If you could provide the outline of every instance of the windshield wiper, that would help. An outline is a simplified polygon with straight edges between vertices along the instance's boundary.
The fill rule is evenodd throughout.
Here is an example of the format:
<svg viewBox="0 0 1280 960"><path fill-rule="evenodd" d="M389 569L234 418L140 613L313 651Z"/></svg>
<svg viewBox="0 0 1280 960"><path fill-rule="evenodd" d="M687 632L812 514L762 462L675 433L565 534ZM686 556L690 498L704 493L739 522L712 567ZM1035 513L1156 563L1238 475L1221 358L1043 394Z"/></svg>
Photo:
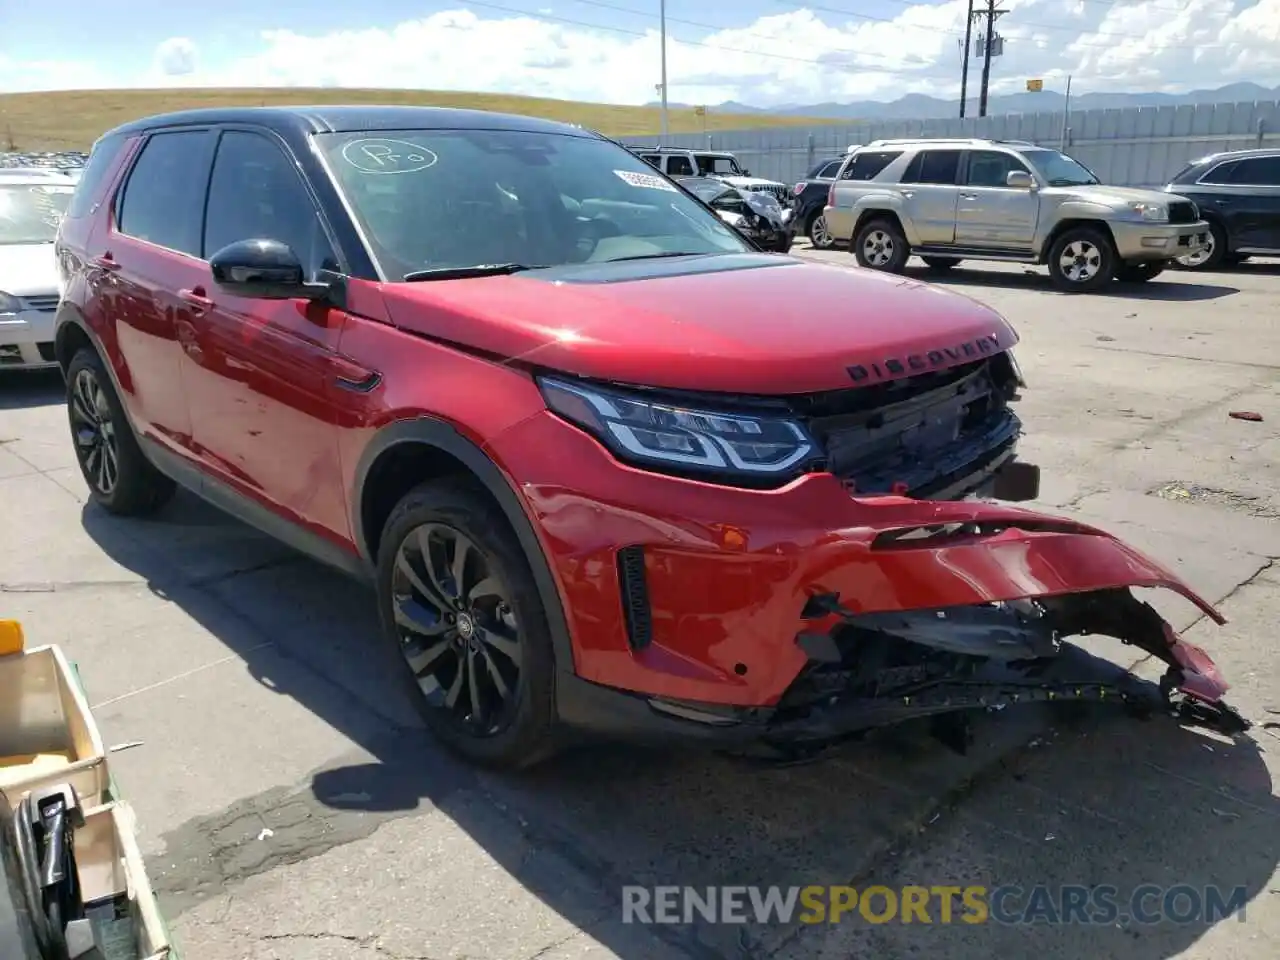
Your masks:
<svg viewBox="0 0 1280 960"><path fill-rule="evenodd" d="M596 261L606 263L678 257L708 255L710 254L705 251L675 251L673 252L663 252L629 256L612 258L602 261Z"/></svg>
<svg viewBox="0 0 1280 960"><path fill-rule="evenodd" d="M402 279L407 282L475 278L507 275L529 270L542 269L542 266L516 263L495 263L493 264L478 264L466 266L449 266L430 268L414 271L405 274Z"/></svg>
<svg viewBox="0 0 1280 960"><path fill-rule="evenodd" d="M1055 178L1048 181L1049 186L1065 187L1070 186L1098 185L1099 181L1095 180L1078 181L1070 178Z"/></svg>

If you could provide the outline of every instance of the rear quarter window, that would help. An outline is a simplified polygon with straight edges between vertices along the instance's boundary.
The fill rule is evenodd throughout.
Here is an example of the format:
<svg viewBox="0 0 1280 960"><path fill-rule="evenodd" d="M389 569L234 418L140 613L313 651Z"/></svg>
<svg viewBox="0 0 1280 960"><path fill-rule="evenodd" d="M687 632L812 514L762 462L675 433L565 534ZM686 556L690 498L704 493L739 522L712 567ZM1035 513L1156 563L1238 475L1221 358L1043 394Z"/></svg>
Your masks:
<svg viewBox="0 0 1280 960"><path fill-rule="evenodd" d="M872 152L861 152L854 155L845 166L841 173L840 180L868 181L875 178L895 160L902 155L902 151L876 151Z"/></svg>
<svg viewBox="0 0 1280 960"><path fill-rule="evenodd" d="M88 214L103 188L105 178L112 169L126 142L125 136L115 136L98 140L92 148L65 214L65 218L78 219Z"/></svg>

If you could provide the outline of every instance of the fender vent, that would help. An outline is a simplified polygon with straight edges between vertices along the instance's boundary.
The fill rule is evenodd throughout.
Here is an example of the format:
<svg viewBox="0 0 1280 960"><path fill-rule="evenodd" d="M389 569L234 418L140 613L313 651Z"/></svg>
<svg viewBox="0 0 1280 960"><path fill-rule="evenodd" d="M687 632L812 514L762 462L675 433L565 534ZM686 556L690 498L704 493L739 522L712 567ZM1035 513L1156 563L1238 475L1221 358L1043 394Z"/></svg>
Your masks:
<svg viewBox="0 0 1280 960"><path fill-rule="evenodd" d="M629 644L634 649L641 649L648 646L652 639L652 616L645 573L645 556L643 546L634 545L620 549L617 553L617 561L622 603L625 617Z"/></svg>

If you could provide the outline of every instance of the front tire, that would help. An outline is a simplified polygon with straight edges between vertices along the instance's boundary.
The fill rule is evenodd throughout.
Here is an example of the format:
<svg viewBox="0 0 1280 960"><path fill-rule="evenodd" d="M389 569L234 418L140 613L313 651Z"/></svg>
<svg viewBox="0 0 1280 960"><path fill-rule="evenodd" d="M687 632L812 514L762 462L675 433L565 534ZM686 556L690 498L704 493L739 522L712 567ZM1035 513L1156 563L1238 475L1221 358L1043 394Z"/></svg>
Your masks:
<svg viewBox="0 0 1280 960"><path fill-rule="evenodd" d="M110 513L121 516L145 516L155 513L171 499L177 489L174 481L157 470L143 454L103 361L93 349L86 347L75 353L66 371L67 406L70 428L78 464L93 501Z"/></svg>
<svg viewBox="0 0 1280 960"><path fill-rule="evenodd" d="M1218 269L1231 263L1232 257L1228 249L1228 241L1224 228L1215 221L1210 221L1206 248L1196 253L1177 258L1177 264L1181 269L1210 271Z"/></svg>
<svg viewBox="0 0 1280 960"><path fill-rule="evenodd" d="M1085 293L1096 292L1112 281L1116 267L1116 254L1110 236L1095 228L1081 227L1067 230L1053 243L1048 256L1048 267L1051 281L1059 290L1069 293Z"/></svg>
<svg viewBox="0 0 1280 960"><path fill-rule="evenodd" d="M1148 261L1140 263L1122 264L1117 270L1114 278L1118 281L1128 283L1140 283L1147 282L1164 272L1167 266L1166 261Z"/></svg>
<svg viewBox="0 0 1280 960"><path fill-rule="evenodd" d="M865 268L892 273L901 273L910 254L909 244L899 225L890 219L878 218L867 222L856 234L853 244L855 257L859 265Z"/></svg>
<svg viewBox="0 0 1280 960"><path fill-rule="evenodd" d="M546 612L522 549L493 506L474 487L457 480L426 483L410 491L393 509L382 534L377 567L378 599L384 645L426 727L447 748L471 762L488 767L511 769L525 768L549 757L555 750L554 655Z"/></svg>

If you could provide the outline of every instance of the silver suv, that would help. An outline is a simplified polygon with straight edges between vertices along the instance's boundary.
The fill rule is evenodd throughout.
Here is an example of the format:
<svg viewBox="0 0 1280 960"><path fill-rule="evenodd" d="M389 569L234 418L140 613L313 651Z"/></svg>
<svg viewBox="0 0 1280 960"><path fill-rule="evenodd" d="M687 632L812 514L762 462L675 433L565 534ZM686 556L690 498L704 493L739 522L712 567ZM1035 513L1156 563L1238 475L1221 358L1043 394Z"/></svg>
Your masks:
<svg viewBox="0 0 1280 960"><path fill-rule="evenodd" d="M1196 253L1207 243L1209 227L1191 200L1164 192L1107 186L1076 160L1056 150L1021 141L916 139L879 141L851 148L829 193L824 215L831 237L849 242L861 267L900 273L910 255L919 255L931 269L946 270L967 259L1045 264L1056 287L1069 292L1093 292L1113 280L1143 282L1156 276L1175 259Z"/></svg>

